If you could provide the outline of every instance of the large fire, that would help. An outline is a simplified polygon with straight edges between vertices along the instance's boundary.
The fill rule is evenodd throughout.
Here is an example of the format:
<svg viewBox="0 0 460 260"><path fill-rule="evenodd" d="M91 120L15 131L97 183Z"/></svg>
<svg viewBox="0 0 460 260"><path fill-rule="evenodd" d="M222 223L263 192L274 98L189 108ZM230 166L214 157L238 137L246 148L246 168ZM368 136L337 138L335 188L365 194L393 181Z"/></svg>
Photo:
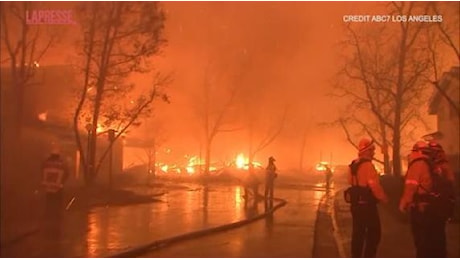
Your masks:
<svg viewBox="0 0 460 260"><path fill-rule="evenodd" d="M151 150L147 150L140 148L133 148L128 150L123 154L124 158L123 164L128 166L123 169L128 169L134 167L144 167L148 165L149 169L146 170L151 173L166 177L182 177L197 176L205 173L205 159L199 155L188 154L182 155L178 155L170 149L165 149L157 150L154 155ZM221 175L230 176L234 174L239 175L243 175L250 170L250 159L243 153L237 153L236 155L224 160L220 159L216 159L210 162L208 171L210 175L216 176ZM262 169L262 164L256 161L252 161L253 170L258 171Z"/></svg>
<svg viewBox="0 0 460 260"><path fill-rule="evenodd" d="M164 161L160 159L155 164L156 172L161 175L168 176L193 176L204 172L205 166L205 160L199 156L193 155L186 155L183 157L185 160L181 162L176 160L171 161L167 160ZM211 162L209 166L209 172L213 175L217 174L218 175L224 172L232 172L232 169L242 174L241 171L248 171L250 167L249 158L242 153L240 153L232 160L218 162L220 163ZM253 168L261 168L262 164L258 162L252 162ZM169 148L166 153L171 152Z"/></svg>
<svg viewBox="0 0 460 260"><path fill-rule="evenodd" d="M186 169L187 173L190 175L192 175L196 173L198 167L198 171L204 163L202 159L197 156L191 156L189 159ZM209 170L211 171L211 166Z"/></svg>
<svg viewBox="0 0 460 260"><path fill-rule="evenodd" d="M240 153L236 158L235 163L237 168L239 169L243 169L248 167L248 162L249 162L248 158L245 158L243 154Z"/></svg>
<svg viewBox="0 0 460 260"><path fill-rule="evenodd" d="M244 156L241 152L240 154L237 155L235 162L236 167L239 169L248 170L249 168L249 158ZM262 165L261 163L254 161L253 160L252 165L255 167L261 167Z"/></svg>

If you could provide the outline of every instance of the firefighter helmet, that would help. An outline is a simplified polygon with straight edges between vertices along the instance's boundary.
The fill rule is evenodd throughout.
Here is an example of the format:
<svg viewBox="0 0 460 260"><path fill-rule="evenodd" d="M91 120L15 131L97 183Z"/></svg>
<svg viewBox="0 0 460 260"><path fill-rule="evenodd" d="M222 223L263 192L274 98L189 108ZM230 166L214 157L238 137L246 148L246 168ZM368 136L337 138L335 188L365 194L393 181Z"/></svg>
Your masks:
<svg viewBox="0 0 460 260"><path fill-rule="evenodd" d="M428 144L424 141L418 141L413 145L412 150L413 151L422 151L428 149Z"/></svg>
<svg viewBox="0 0 460 260"><path fill-rule="evenodd" d="M359 153L361 153L370 150L375 150L375 148L374 141L370 139L366 138L362 138L359 143L358 146Z"/></svg>

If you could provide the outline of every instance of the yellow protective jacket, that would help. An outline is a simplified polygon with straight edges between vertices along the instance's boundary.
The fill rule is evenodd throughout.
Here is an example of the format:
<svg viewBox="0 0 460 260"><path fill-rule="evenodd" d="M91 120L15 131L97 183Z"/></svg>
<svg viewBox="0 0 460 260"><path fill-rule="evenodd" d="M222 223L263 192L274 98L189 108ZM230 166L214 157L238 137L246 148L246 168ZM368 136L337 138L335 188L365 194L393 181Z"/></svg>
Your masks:
<svg viewBox="0 0 460 260"><path fill-rule="evenodd" d="M430 166L427 160L430 159L426 156L419 152L412 152L409 158L409 166L406 174L403 194L400 203L400 208L406 208L414 203L414 195L418 194L420 195L425 194L432 189L432 183L430 175ZM423 188L418 187L422 186Z"/></svg>
<svg viewBox="0 0 460 260"><path fill-rule="evenodd" d="M365 161L360 164L358 170L357 168L357 185L363 187L369 187L373 194L375 198L376 198L380 201L386 201L387 197L383 189L380 184L378 174L374 166L370 160L369 161ZM348 175L348 180L350 185L356 184L353 180L351 170L349 170Z"/></svg>
<svg viewBox="0 0 460 260"><path fill-rule="evenodd" d="M58 156L51 156L43 163L42 168L42 185L45 191L48 192L53 193L57 192L63 188L64 183L68 177L68 171L66 163Z"/></svg>

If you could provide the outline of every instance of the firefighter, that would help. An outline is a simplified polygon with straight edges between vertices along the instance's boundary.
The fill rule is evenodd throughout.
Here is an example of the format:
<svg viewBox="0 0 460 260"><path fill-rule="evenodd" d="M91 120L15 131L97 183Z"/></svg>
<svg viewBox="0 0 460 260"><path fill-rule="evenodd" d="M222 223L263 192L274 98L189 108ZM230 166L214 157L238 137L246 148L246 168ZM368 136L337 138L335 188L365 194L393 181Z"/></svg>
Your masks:
<svg viewBox="0 0 460 260"><path fill-rule="evenodd" d="M377 205L379 201L385 202L389 201L379 182L378 174L372 162L375 152L375 146L372 140L363 137L358 144L358 158L353 161L350 165L349 177L349 181L352 186L355 199L351 201L352 225L352 236L351 245L352 257L376 257L377 250L381 235L381 228L379 215Z"/></svg>
<svg viewBox="0 0 460 260"><path fill-rule="evenodd" d="M442 176L445 180L449 182L448 187L444 187L449 191L451 198L455 205L458 205L456 201L456 196L458 199L458 185L459 184L455 185L456 181L455 173L450 165L445 152L442 146L437 142L437 141L433 140L428 143L429 147L433 153L434 165L434 171ZM450 218L454 219L458 218L458 209L460 208L453 206Z"/></svg>
<svg viewBox="0 0 460 260"><path fill-rule="evenodd" d="M332 171L329 166L326 165L325 168L325 175L326 181L325 179L326 185L326 191L329 191L331 182L332 175Z"/></svg>
<svg viewBox="0 0 460 260"><path fill-rule="evenodd" d="M412 233L416 250L416 257L428 257L432 258L439 257L447 257L445 227L446 219L441 218L434 212L430 208L432 201L428 198L433 188L433 183L431 174L436 174L437 165L442 165L441 161L435 162L441 158L435 149L430 148L426 142L422 141L418 141L413 147L411 154L405 182L404 190L399 207L400 211L405 212L409 210Z"/></svg>
<svg viewBox="0 0 460 260"><path fill-rule="evenodd" d="M272 155L268 160L268 164L266 168L265 179L265 191L264 193L266 205L268 208L272 208L273 204L274 188L274 181L277 176L277 172L276 174L277 169L274 163L275 159Z"/></svg>
<svg viewBox="0 0 460 260"><path fill-rule="evenodd" d="M63 187L69 175L68 167L66 163L60 154L60 151L58 147L53 147L49 156L42 164L42 185L45 192L46 208L46 218L51 220L60 218L62 212L63 202Z"/></svg>
<svg viewBox="0 0 460 260"><path fill-rule="evenodd" d="M453 183L455 182L455 176L454 172L450 166L447 157L443 148L439 143L433 140L428 143L428 145L433 157L435 170L436 171L447 179Z"/></svg>

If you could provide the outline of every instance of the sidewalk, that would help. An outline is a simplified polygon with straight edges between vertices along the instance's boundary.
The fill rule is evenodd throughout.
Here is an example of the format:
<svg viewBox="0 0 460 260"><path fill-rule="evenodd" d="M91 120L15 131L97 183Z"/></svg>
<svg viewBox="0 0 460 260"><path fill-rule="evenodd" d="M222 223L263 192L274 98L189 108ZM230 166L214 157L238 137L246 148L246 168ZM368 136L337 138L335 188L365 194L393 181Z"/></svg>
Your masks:
<svg viewBox="0 0 460 260"><path fill-rule="evenodd" d="M409 222L406 217L400 215L389 205L379 205L379 209L382 231L381 240L377 254L378 258L411 258L415 257L415 249L413 243L413 239L411 234ZM334 202L335 206L335 216L338 226L338 232L340 236L338 246L343 248L346 257L351 257L351 242L352 222L349 204L346 203L343 198L343 190L336 193ZM448 257L460 258L460 228L459 223L448 223L446 227L448 246Z"/></svg>

